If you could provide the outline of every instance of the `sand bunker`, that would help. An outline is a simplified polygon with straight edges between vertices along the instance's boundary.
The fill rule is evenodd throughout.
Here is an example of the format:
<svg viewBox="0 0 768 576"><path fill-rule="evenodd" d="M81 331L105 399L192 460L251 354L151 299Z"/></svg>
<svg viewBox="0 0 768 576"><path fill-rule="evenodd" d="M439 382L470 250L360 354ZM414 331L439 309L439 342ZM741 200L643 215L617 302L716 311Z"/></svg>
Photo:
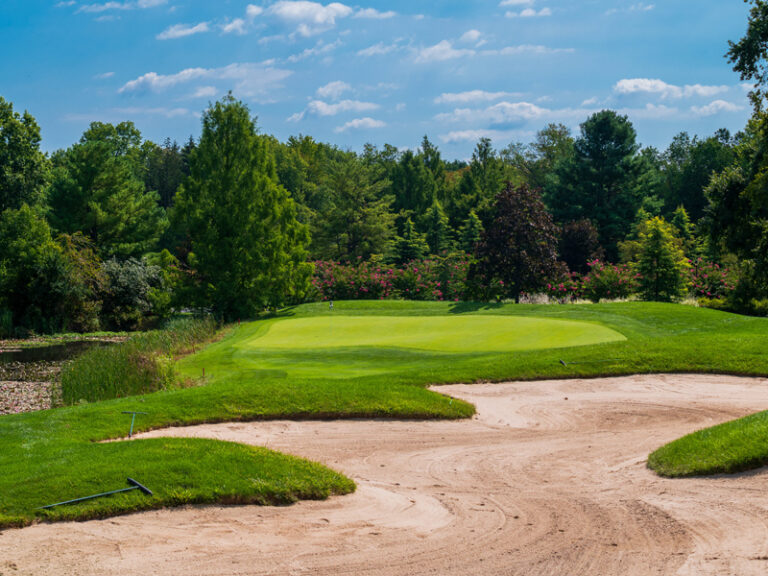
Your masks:
<svg viewBox="0 0 768 576"><path fill-rule="evenodd" d="M158 431L144 436L191 436L224 439L264 446L319 461L352 477L359 484L357 493L323 502L305 502L286 508L234 507L191 508L144 513L96 522L44 525L0 532L0 575L136 575L165 574L198 576L358 574L384 576L429 574L612 575L616 574L761 575L768 573L768 472L759 471L734 477L676 480L660 479L644 467L648 452L690 431L768 408L768 380L711 376L640 376L622 378L440 387L438 391L476 403L479 415L471 421L443 422L355 421L227 424Z"/></svg>

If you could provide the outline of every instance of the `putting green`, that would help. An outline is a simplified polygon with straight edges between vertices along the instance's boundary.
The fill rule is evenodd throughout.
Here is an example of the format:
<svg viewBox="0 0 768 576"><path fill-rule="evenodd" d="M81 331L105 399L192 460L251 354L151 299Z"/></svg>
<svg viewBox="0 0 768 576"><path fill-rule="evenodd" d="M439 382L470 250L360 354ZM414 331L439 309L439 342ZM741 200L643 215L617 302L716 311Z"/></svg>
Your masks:
<svg viewBox="0 0 768 576"><path fill-rule="evenodd" d="M274 322L267 331L239 343L237 347L267 350L309 350L365 347L414 349L437 352L462 353L518 351L587 345L624 340L624 335L602 325L583 322L512 316L479 315L475 316L330 316L290 319Z"/></svg>

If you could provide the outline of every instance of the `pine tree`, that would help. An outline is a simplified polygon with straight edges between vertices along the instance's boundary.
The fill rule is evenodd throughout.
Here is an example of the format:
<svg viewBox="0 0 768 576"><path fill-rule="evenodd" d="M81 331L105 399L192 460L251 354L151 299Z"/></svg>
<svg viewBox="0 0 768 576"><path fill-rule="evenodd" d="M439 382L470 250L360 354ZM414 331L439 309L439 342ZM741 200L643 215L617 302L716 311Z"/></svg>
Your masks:
<svg viewBox="0 0 768 576"><path fill-rule="evenodd" d="M450 230L448 217L439 202L436 199L425 215L426 240L432 254L437 254L450 247L450 240L449 236Z"/></svg>
<svg viewBox="0 0 768 576"><path fill-rule="evenodd" d="M460 243L461 249L470 254L474 254L478 243L480 241L483 230L483 226L481 220L473 210L471 210L467 219L461 230L461 234Z"/></svg>
<svg viewBox="0 0 768 576"><path fill-rule="evenodd" d="M146 149L142 144L140 132L129 122L113 125L94 122L75 146L54 156L54 175L49 194L51 224L60 233L72 234L81 232L90 238L102 258L140 256L154 248L169 224L156 192L147 190L144 181L146 174Z"/></svg>
<svg viewBox="0 0 768 576"><path fill-rule="evenodd" d="M305 263L309 238L307 228L296 220L296 207L286 191L278 183L272 154L267 140L259 137L247 106L229 95L209 108L204 115L202 136L190 159L190 175L178 193L175 213L189 237L192 251L188 256L188 263L194 271L195 304L212 308L217 315L226 319L248 317L268 307L272 308L303 297L308 288L311 265Z"/></svg>
<svg viewBox="0 0 768 576"><path fill-rule="evenodd" d="M429 252L429 246L423 236L416 231L412 221L409 217L404 224L404 228L403 235L396 238L393 246L394 258L395 264L402 265L422 258Z"/></svg>
<svg viewBox="0 0 768 576"><path fill-rule="evenodd" d="M646 223L645 230L640 237L640 254L636 267L640 275L639 281L641 297L647 301L673 301L683 296L687 289L687 272L688 264L680 244L679 239L675 237L673 227L657 216Z"/></svg>

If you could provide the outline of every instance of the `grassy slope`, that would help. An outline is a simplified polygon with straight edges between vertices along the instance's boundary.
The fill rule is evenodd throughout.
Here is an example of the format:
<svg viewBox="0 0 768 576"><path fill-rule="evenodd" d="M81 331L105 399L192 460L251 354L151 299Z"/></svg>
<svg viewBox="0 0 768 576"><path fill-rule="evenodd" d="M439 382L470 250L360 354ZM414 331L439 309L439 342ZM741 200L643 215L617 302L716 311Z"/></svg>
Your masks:
<svg viewBox="0 0 768 576"><path fill-rule="evenodd" d="M593 322L620 332L628 340L580 347L507 353L468 353L447 355L441 352L391 348L337 348L329 350L259 350L255 360L225 350L240 338L265 332L272 320L237 327L224 340L180 362L180 369L190 377L200 377L205 367L207 385L32 414L0 417L0 526L28 523L38 517L55 519L100 517L139 509L191 502L288 502L298 498L314 498L353 490L352 482L322 467L262 450L226 443L184 439L146 440L129 443L94 444L98 440L125 436L130 422L123 409L150 412L136 421L138 430L216 421L292 418L362 417L461 418L473 414L472 406L426 391L425 384L464 381L571 377L646 372L721 372L768 376L767 342L768 320L740 317L715 311L672 305L634 303L576 306L513 306L396 302L335 303L334 316L397 316L436 317L462 314L507 315ZM150 500L135 492L41 515L34 507L94 492L123 487L127 476L134 477L157 492ZM306 318L329 315L326 305L317 304L286 311L281 317ZM607 363L562 366L559 362L600 360L615 359Z"/></svg>
<svg viewBox="0 0 768 576"><path fill-rule="evenodd" d="M740 472L768 465L768 412L761 412L743 418L689 434L658 449L649 456L648 466L662 476L673 477L683 477Z"/></svg>

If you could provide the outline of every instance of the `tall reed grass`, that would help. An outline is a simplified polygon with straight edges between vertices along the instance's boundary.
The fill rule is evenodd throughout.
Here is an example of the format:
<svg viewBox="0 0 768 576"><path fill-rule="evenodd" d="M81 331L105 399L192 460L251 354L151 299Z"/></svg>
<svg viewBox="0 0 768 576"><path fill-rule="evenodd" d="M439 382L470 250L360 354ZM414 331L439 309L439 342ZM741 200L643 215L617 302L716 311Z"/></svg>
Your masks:
<svg viewBox="0 0 768 576"><path fill-rule="evenodd" d="M210 340L216 334L217 323L211 318L200 319L184 318L171 321L164 329L140 334L118 344L91 349L64 367L61 374L62 400L65 405L70 405L83 401L91 402L150 393L158 390L176 385L176 376L174 370L174 357L192 351L196 344Z"/></svg>

